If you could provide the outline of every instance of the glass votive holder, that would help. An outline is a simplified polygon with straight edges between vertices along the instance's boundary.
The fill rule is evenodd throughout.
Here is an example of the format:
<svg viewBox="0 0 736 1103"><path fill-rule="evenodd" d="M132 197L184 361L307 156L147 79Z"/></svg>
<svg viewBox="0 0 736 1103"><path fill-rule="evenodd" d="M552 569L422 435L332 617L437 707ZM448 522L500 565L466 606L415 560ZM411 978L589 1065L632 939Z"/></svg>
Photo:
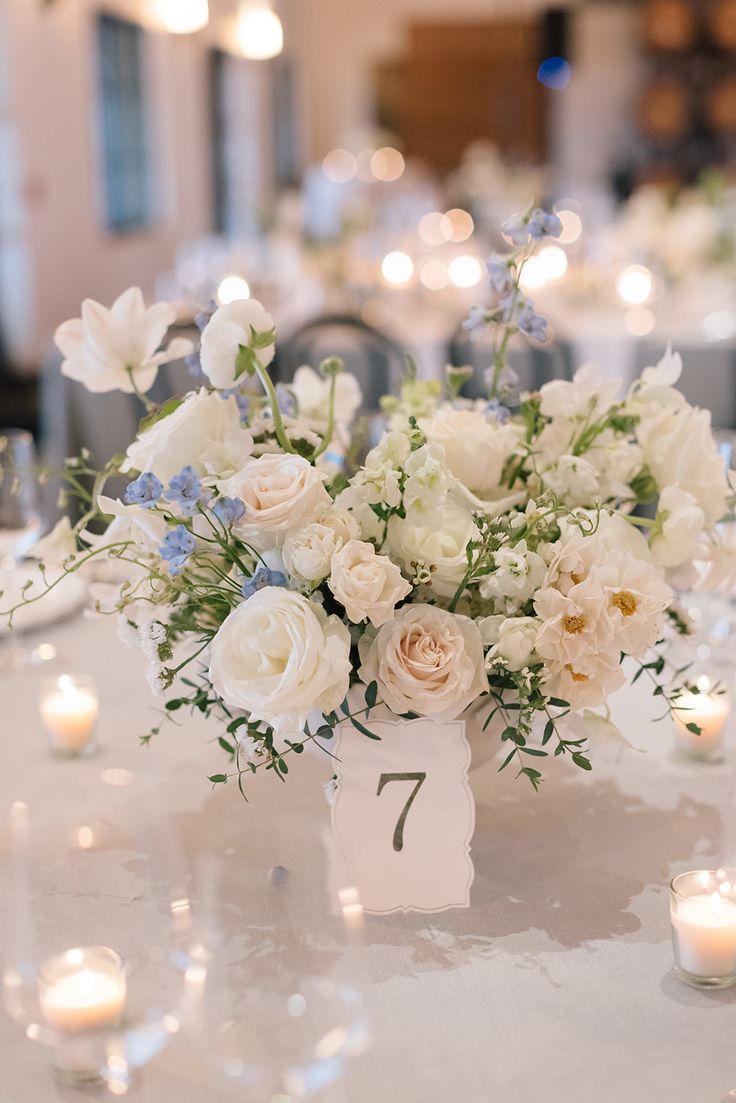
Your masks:
<svg viewBox="0 0 736 1103"><path fill-rule="evenodd" d="M723 761L725 735L731 711L730 695L722 685L707 675L701 673L694 682L698 692L685 692L678 697L672 711L673 723L677 747L683 756L712 764ZM696 725L701 732L690 730L689 725Z"/></svg>
<svg viewBox="0 0 736 1103"><path fill-rule="evenodd" d="M104 1063L101 1044L95 1039L104 1039L120 1027L126 1003L127 989L126 971L121 957L112 949L103 946L76 947L49 958L41 964L38 974L38 997L41 1013L46 1024L55 1033L54 1064L57 1074L72 1082L99 1081Z"/></svg>
<svg viewBox="0 0 736 1103"><path fill-rule="evenodd" d="M673 879L670 886L670 909L675 975L685 983L695 988L724 988L736 983L736 871L719 870L715 871L702 870L683 873Z"/></svg>
<svg viewBox="0 0 736 1103"><path fill-rule="evenodd" d="M46 680L42 683L39 710L45 728L49 736L54 753L63 757L76 757L92 753L95 749L95 730L99 709L98 698L94 682L89 676L63 674L57 678Z"/></svg>

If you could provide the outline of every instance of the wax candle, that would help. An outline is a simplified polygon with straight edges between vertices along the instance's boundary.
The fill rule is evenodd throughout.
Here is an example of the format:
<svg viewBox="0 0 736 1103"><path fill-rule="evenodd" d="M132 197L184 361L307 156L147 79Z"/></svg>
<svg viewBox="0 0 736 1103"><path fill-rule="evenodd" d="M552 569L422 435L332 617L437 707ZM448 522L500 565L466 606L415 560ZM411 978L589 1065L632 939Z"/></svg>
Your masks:
<svg viewBox="0 0 736 1103"><path fill-rule="evenodd" d="M78 755L90 749L98 713L98 702L92 679L65 674L45 685L40 702L40 711L43 722L51 738L53 747L59 754Z"/></svg>
<svg viewBox="0 0 736 1103"><path fill-rule="evenodd" d="M124 967L119 955L104 946L73 949L49 959L39 971L39 1000L42 1013L49 1026L63 1033L73 1033L116 1026L125 1006L127 985Z"/></svg>
<svg viewBox="0 0 736 1103"><path fill-rule="evenodd" d="M711 682L704 676L698 679L699 693L686 693L678 698L677 705L673 710L674 725L679 747L686 754L691 757L715 760L721 757L725 730L730 711L730 704L727 695L710 692ZM696 724L701 730L700 735L688 730L687 725L691 723Z"/></svg>
<svg viewBox="0 0 736 1103"><path fill-rule="evenodd" d="M692 985L706 987L724 986L736 983L736 899L734 887L730 880L724 879L721 871L696 871L681 875L673 880L671 888L671 917L675 970L679 977Z"/></svg>

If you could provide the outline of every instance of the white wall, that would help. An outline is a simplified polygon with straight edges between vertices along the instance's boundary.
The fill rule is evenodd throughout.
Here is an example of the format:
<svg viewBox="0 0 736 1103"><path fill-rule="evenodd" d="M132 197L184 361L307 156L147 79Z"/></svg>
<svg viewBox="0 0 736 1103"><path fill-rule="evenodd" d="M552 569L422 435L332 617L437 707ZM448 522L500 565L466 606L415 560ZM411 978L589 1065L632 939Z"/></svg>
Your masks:
<svg viewBox="0 0 736 1103"><path fill-rule="evenodd" d="M91 296L107 304L127 286L138 283L149 296L156 276L170 266L179 243L207 234L212 228L211 166L207 77L207 49L213 43L207 35L175 36L149 32L146 37L146 70L152 144L152 173L158 210L153 225L145 232L115 235L104 229L101 200L102 174L96 116L94 15L101 8L134 19L145 13L150 0L59 0L46 10L39 0L4 0L1 34L7 56L0 61L5 80L0 89L0 154L9 149L14 155L0 177L0 303L3 330L15 362L32 370L47 348L56 325L77 313L81 299ZM246 112L241 122L252 135L252 112ZM268 134L263 130L263 163L268 162Z"/></svg>

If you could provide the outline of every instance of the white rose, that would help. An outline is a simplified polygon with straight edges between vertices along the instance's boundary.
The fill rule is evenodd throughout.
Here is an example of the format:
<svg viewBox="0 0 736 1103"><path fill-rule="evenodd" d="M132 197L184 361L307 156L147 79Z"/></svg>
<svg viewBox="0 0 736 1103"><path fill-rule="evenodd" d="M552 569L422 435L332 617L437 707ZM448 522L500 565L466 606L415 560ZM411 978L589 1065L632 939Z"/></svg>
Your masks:
<svg viewBox="0 0 736 1103"><path fill-rule="evenodd" d="M335 597L345 608L349 619L355 624L367 619L378 628L392 618L396 604L411 593L412 587L402 576L399 567L386 556L376 554L374 545L357 540L351 540L332 558L331 573L328 585Z"/></svg>
<svg viewBox="0 0 736 1103"><path fill-rule="evenodd" d="M202 333L200 356L202 370L215 388L226 389L234 386L237 380L237 361L241 346L251 346L254 330L256 334L270 333L274 328L273 319L258 301L251 299L235 301L216 310ZM261 365L265 367L272 361L275 350L273 343L255 351Z"/></svg>
<svg viewBox="0 0 736 1103"><path fill-rule="evenodd" d="M466 489L479 497L492 498L499 496L503 466L520 444L521 429L512 423L501 424L480 409L464 409L445 404L432 417L421 419L420 427L429 441L443 446L446 463L452 473Z"/></svg>
<svg viewBox="0 0 736 1103"><path fill-rule="evenodd" d="M292 454L277 453L264 455L247 463L243 470L218 484L220 494L241 499L246 507L244 517L234 525L234 531L246 542L258 548L281 546L287 535L301 529L325 512L333 504L324 486L325 474L317 470L303 457Z"/></svg>
<svg viewBox="0 0 736 1103"><path fill-rule="evenodd" d="M676 487L667 487L660 495L656 520L659 527L650 541L650 547L656 559L665 566L671 568L681 565L694 556L702 539L705 522L705 514L692 495Z"/></svg>
<svg viewBox="0 0 736 1103"><path fill-rule="evenodd" d="M270 724L278 734L292 734L302 731L310 711L315 708L327 713L338 707L348 692L351 666L349 630L337 617L327 615L321 607L299 594L280 587L265 587L235 608L225 620L212 641L209 677L217 693L228 707L245 709L252 718Z"/></svg>
<svg viewBox="0 0 736 1103"><path fill-rule="evenodd" d="M344 509L333 509L317 520L287 536L282 549L283 561L289 573L311 582L319 582L329 575L332 558L348 541L360 538L360 528L356 519Z"/></svg>
<svg viewBox="0 0 736 1103"><path fill-rule="evenodd" d="M181 338L173 340L165 350L158 351L169 328L176 321L176 309L169 303L157 303L146 310L140 288L130 288L121 295L109 309L90 299L83 301L80 318L67 321L57 329L53 339L64 357L61 368L62 374L83 384L91 392L102 393L117 390L131 394L136 388L144 394L152 387L161 364L187 356L193 349L191 341Z"/></svg>
<svg viewBox="0 0 736 1103"><path fill-rule="evenodd" d="M535 650L536 639L539 626L539 621L534 617L506 618L499 627L498 640L494 650L497 655L506 661L506 666L513 671L523 669L529 665Z"/></svg>
<svg viewBox="0 0 736 1103"><path fill-rule="evenodd" d="M435 593L444 598L452 597L467 570L466 550L468 543L478 535L478 530L469 511L449 502L446 508L426 515L403 518L394 515L388 523L387 549L410 572L414 565L427 568L431 573L430 586Z"/></svg>
<svg viewBox="0 0 736 1103"><path fill-rule="evenodd" d="M325 379L309 366L302 366L297 369L289 388L295 395L298 405L299 416L321 423L327 422L331 383L329 379ZM355 376L346 372L338 372L335 381L335 396L334 405L335 419L338 424L349 424L354 418L362 403L362 392Z"/></svg>
<svg viewBox="0 0 736 1103"><path fill-rule="evenodd" d="M360 676L365 685L375 680L378 684L380 698L396 714L411 712L443 720L456 718L481 694L488 689L481 637L475 622L466 617L444 611L438 607L420 604L404 606L393 619L380 628L364 656Z"/></svg>
<svg viewBox="0 0 736 1103"><path fill-rule="evenodd" d="M130 446L121 467L122 471L152 472L165 484L186 465L191 465L200 477L215 472L222 475L224 462L231 467L239 467L251 455L253 442L250 433L241 426L239 410L233 396L224 400L217 394L203 388L192 393L172 412L144 430Z"/></svg>

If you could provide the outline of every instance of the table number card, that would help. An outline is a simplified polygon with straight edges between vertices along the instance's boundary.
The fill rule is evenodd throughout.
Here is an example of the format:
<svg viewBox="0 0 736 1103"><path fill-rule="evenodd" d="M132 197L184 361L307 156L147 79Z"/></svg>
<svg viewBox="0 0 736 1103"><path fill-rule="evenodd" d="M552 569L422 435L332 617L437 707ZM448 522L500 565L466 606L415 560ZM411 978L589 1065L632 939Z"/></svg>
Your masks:
<svg viewBox="0 0 736 1103"><path fill-rule="evenodd" d="M475 824L475 805L468 781L470 754L463 721L441 722L419 719L399 722L372 719L370 729L381 741L368 740L347 723L340 726L336 747L338 788L332 811L333 828L355 880L364 911L377 914L414 911L437 912L453 907L468 907L474 872L469 847Z"/></svg>

